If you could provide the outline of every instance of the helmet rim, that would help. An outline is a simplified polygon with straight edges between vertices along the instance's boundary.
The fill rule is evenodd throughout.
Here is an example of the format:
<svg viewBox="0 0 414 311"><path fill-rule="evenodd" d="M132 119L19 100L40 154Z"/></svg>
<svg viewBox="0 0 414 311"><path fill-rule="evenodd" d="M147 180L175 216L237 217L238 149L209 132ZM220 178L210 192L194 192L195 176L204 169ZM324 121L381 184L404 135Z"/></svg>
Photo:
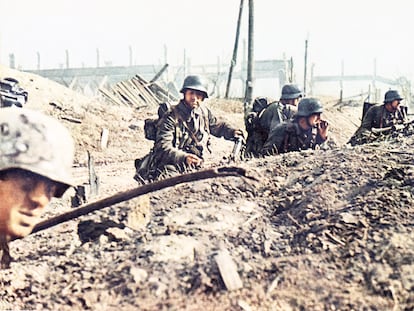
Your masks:
<svg viewBox="0 0 414 311"><path fill-rule="evenodd" d="M201 77L197 75L190 75L185 77L182 88L181 88L180 92L184 94L186 90L192 90L199 91L203 93L205 98L208 98L208 94L207 89L203 82L202 81Z"/></svg>
<svg viewBox="0 0 414 311"><path fill-rule="evenodd" d="M0 109L0 171L12 169L22 169L45 177L61 185L59 193L55 196L61 195L69 187L74 185L71 169L73 164L74 152L74 141L68 129L61 123L57 120L38 111L22 108L9 107Z"/></svg>

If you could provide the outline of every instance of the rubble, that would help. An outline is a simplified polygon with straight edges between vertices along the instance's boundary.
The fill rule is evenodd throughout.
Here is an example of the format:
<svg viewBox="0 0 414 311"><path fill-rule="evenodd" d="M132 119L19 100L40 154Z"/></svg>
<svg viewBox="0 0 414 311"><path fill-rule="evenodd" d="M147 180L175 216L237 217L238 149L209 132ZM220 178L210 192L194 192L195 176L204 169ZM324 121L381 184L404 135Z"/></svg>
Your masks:
<svg viewBox="0 0 414 311"><path fill-rule="evenodd" d="M158 107L159 104L163 102L176 101L176 97L158 84L156 83L154 79L149 82L139 75L137 75L126 81L121 81L112 86L108 89L102 86L99 90L109 101L117 105L122 106L122 105L131 106L137 109L148 107Z"/></svg>
<svg viewBox="0 0 414 311"><path fill-rule="evenodd" d="M203 310L410 310L414 308L414 237L412 216L414 207L413 137L399 137L393 140L352 147L345 144L356 128L362 107L339 107L331 105L324 114L330 122L333 144L326 150L305 151L242 161L237 164L257 177L259 181L236 177L217 178L186 183L152 193L145 198L117 204L11 243L10 248L13 259L10 269L0 270L0 309L71 310ZM126 107L113 106L108 114L97 103L87 132L78 131L81 124L71 124L78 142L78 148L91 148L96 162L96 172L101 178L101 197L134 187L132 159L137 156L139 143L142 152L148 151L143 132L134 130L104 151L93 147L87 135L100 129L101 119L111 128L111 133L124 132L132 120ZM243 126L242 109L237 102L216 100L208 102L214 111L220 111L238 125ZM207 166L215 166L227 163L223 156L231 154L232 144L214 138ZM54 202L45 218L70 210L69 197ZM216 258L224 251L230 264L232 281L228 280ZM79 180L88 176L86 167L79 165L73 169ZM134 112L134 118L143 120L149 112ZM72 110L89 113L79 101L79 106ZM57 112L46 104L41 107L52 114ZM30 85L17 78L30 93ZM114 116L114 125L107 121ZM71 113L70 104L64 106ZM126 150L122 154L116 148Z"/></svg>

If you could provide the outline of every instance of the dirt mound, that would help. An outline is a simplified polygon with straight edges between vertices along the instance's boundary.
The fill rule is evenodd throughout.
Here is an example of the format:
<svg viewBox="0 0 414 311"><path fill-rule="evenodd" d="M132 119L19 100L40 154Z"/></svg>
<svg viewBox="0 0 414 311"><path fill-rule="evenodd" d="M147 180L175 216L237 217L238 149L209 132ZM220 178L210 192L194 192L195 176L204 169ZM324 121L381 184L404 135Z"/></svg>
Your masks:
<svg viewBox="0 0 414 311"><path fill-rule="evenodd" d="M326 117L332 125L331 139L335 142L330 149L287 154L239 162L257 181L236 177L218 178L179 185L105 209L11 243L11 251L15 259L10 269L0 271L0 309L81 310L245 310L412 310L414 306L414 239L412 215L414 207L413 137L398 137L392 141L353 147L344 145L359 123L360 109L326 100ZM89 147L102 162L96 168L102 182L101 197L135 185L132 176L133 170L128 160L148 151L150 146L139 128L129 129L153 111L137 111L124 107L106 107L104 103L77 97L73 102L74 108L62 101L60 90L46 91L48 83L43 87L34 81L20 79L24 87L29 88L32 83L50 95L41 107L66 122L78 138L79 159ZM236 125L243 126L242 108L239 103L214 100L209 105ZM232 276L240 278L241 288L233 290L228 289L216 256L224 253L236 265ZM216 138L208 166L229 164L223 157L231 151L231 144ZM99 150L99 132L104 125L115 135L125 135L117 141L113 139L107 149ZM69 210L67 198L54 202L46 217ZM49 102L59 102L65 113L82 120L80 124L62 119L63 112ZM79 175L86 174L81 166L74 170Z"/></svg>
<svg viewBox="0 0 414 311"><path fill-rule="evenodd" d="M59 119L63 124L69 128L76 142L76 163L83 165L87 162L87 151L91 154L97 162L112 162L127 161L144 154L150 145L140 138L143 136L143 118L154 113L156 106L143 112L131 107L109 104L100 98L89 98L71 90L63 85L36 75L15 70L0 66L0 78L9 77L15 77L24 89L28 91L29 95L26 107L42 111ZM107 147L101 145L101 135L105 128L109 134L109 141Z"/></svg>

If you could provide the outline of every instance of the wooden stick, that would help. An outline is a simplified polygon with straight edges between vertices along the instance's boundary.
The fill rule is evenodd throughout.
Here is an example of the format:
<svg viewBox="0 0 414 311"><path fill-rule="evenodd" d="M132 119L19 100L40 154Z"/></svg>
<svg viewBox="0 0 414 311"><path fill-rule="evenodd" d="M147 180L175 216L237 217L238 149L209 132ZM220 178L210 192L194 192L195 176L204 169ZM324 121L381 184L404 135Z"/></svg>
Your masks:
<svg viewBox="0 0 414 311"><path fill-rule="evenodd" d="M215 168L198 171L192 173L184 174L161 180L138 187L130 190L124 191L97 201L86 204L75 209L41 222L36 225L31 233L35 233L54 226L61 223L74 219L92 212L121 202L126 201L139 196L145 194L184 183L211 178L232 176L245 177L255 180L255 178L247 175L245 169L238 167L218 167L220 168Z"/></svg>
<svg viewBox="0 0 414 311"><path fill-rule="evenodd" d="M142 93L146 94L156 102L157 102L157 98L148 86L151 85L147 82L146 84L145 81L140 76L136 75L135 77L131 79L135 84L136 85L144 90L144 92Z"/></svg>
<svg viewBox="0 0 414 311"><path fill-rule="evenodd" d="M5 235L1 234L0 237L0 250L2 253L2 255L0 263L0 269L9 268L12 258L10 255L9 247L8 243L7 238Z"/></svg>
<svg viewBox="0 0 414 311"><path fill-rule="evenodd" d="M114 103L119 106L123 106L125 104L119 100L113 93L113 91L108 90L104 88L101 88L98 90L110 100Z"/></svg>
<svg viewBox="0 0 414 311"><path fill-rule="evenodd" d="M302 227L298 221L288 212L287 215L288 217L297 227L302 228Z"/></svg>
<svg viewBox="0 0 414 311"><path fill-rule="evenodd" d="M230 255L227 250L220 250L214 258L218 266L220 274L225 285L227 290L231 291L239 289L243 287L242 281L237 271L237 267L235 263Z"/></svg>
<svg viewBox="0 0 414 311"><path fill-rule="evenodd" d="M160 76L164 73L164 71L168 68L169 64L168 63L164 65L161 69L149 82L149 83L153 83L158 80Z"/></svg>
<svg viewBox="0 0 414 311"><path fill-rule="evenodd" d="M135 78L132 78L131 81L136 87L139 91L139 94L147 101L151 103L151 105L156 106L158 105L158 101L156 96L145 86L142 82Z"/></svg>

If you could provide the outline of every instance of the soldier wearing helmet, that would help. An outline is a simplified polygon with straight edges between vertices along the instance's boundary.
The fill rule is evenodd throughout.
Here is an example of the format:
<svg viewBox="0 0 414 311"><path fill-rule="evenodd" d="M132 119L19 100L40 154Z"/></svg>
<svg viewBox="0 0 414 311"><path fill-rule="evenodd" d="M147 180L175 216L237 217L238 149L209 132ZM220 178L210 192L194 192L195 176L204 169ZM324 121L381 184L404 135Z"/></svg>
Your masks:
<svg viewBox="0 0 414 311"><path fill-rule="evenodd" d="M263 128L267 130L268 133L275 127L279 124L286 121L291 120L296 112L297 108L299 102L302 97L302 93L298 85L294 84L287 84L283 86L280 101L270 104L263 113L260 118L260 123Z"/></svg>
<svg viewBox="0 0 414 311"><path fill-rule="evenodd" d="M299 102L297 112L292 120L282 123L277 126L269 133L269 137L265 143L261 152L264 155L279 153L283 153L293 151L297 151L316 148L327 140L328 132L328 122L320 118L323 111L322 105L318 99L314 98L304 98Z"/></svg>
<svg viewBox="0 0 414 311"><path fill-rule="evenodd" d="M381 129L393 127L398 124L402 124L407 122L407 115L405 110L401 108L400 104L403 99L396 90L390 90L385 93L384 100L382 105L372 105L367 111L363 117L361 125L349 141L352 145L364 143L369 141L376 137L375 129Z"/></svg>
<svg viewBox="0 0 414 311"><path fill-rule="evenodd" d="M0 108L0 237L3 242L13 238L22 237L30 234L52 197L61 197L68 187L72 185L71 171L74 153L74 146L72 138L68 130L56 120L41 113L24 108L25 109L12 108Z"/></svg>
<svg viewBox="0 0 414 311"><path fill-rule="evenodd" d="M165 173L169 175L183 172L189 168L200 167L203 162L204 151L209 149L210 134L217 137L223 137L229 141L239 136L243 136L242 130L234 128L225 122L219 121L203 103L204 99L208 97L207 89L201 77L196 75L189 75L184 80L181 92L184 95L177 105L173 105L170 110L160 120L158 127L153 150L153 156L151 166L155 168L156 174L156 179L161 174Z"/></svg>
<svg viewBox="0 0 414 311"><path fill-rule="evenodd" d="M292 119L297 110L297 106L303 95L298 85L294 84L287 84L282 87L281 97L279 101L271 103L258 112L254 112L254 115L249 115L246 121L246 128L248 131L248 135L246 147L246 152L256 156L260 155L260 151L268 137L271 130L281 123ZM249 123L256 123L249 130ZM259 98L255 100L263 100L263 98Z"/></svg>

